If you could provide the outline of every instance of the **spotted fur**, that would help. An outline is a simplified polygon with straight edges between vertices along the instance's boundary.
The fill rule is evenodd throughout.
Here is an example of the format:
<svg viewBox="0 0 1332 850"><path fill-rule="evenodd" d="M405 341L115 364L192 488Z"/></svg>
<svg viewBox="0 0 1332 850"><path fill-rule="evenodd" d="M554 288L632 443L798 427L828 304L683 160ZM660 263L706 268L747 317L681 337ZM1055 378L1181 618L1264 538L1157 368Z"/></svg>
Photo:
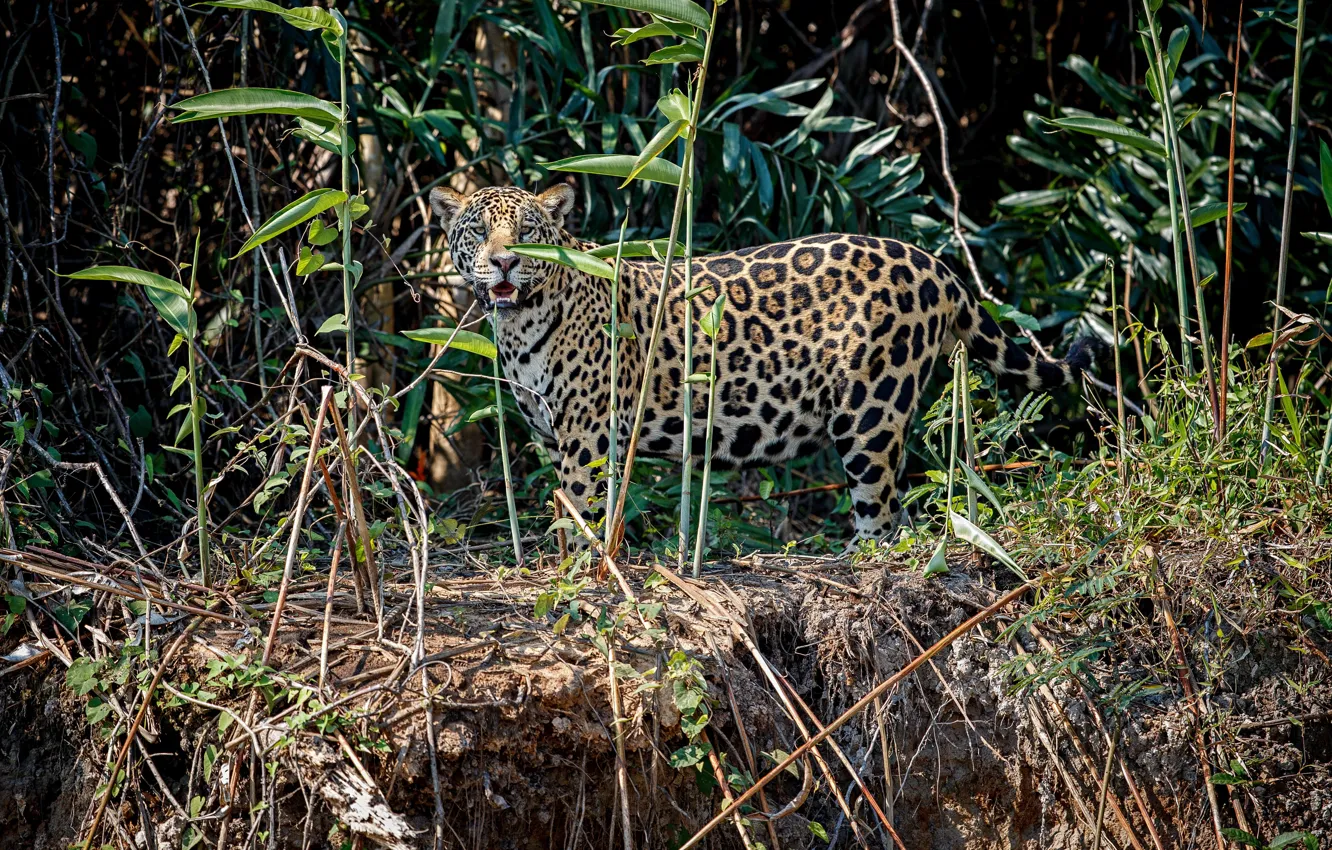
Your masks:
<svg viewBox="0 0 1332 850"><path fill-rule="evenodd" d="M936 361L959 339L996 374L1036 392L1070 383L1091 358L1078 344L1064 361L1035 360L1010 339L943 262L914 246L883 238L830 233L702 257L693 262L693 285L708 290L689 303L683 297L683 264L677 263L659 351L651 364L649 397L639 442L642 454L679 459L682 448L683 328L688 309L697 322L721 291L727 300L718 340L714 466L768 466L813 454L831 442L843 461L853 500L857 538L883 540L901 519L907 430ZM606 281L550 263L517 257L507 247L516 243L552 243L585 250L592 247L563 230L575 196L568 186L558 185L537 196L515 188L485 188L467 198L444 188L433 190L430 202L448 237L455 266L487 309L499 305L496 337L505 375L514 383L517 402L559 469L560 481L582 509L601 509L593 462L608 453L610 386L610 289ZM650 328L663 270L660 261L627 260L622 263L619 314L638 334L621 346L619 401L622 410L632 410L644 371ZM692 451L702 454L706 429L704 393L696 393ZM691 372L708 370L709 340L697 332ZM625 416L618 436L621 458L632 425Z"/></svg>

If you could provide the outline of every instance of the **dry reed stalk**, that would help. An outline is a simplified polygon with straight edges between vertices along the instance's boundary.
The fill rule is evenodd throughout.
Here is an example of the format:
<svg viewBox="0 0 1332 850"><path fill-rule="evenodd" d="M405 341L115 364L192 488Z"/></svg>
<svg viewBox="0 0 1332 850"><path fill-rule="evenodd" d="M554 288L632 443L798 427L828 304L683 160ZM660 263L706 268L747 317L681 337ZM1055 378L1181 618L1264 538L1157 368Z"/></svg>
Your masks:
<svg viewBox="0 0 1332 850"><path fill-rule="evenodd" d="M734 805L734 797L724 773L719 759L716 753L716 748L711 745L705 730L701 730L699 734L700 739L708 746L707 757L715 778L723 796L724 803L723 810L731 812L732 819L743 846L747 850L755 850L755 847L746 829L739 811Z"/></svg>
<svg viewBox="0 0 1332 850"><path fill-rule="evenodd" d="M1145 799L1127 763L1121 754L1117 759L1123 779L1133 798L1140 816L1144 821L1155 850L1165 850L1165 846L1156 830ZM1077 687L1090 716L1108 747L1112 734L1106 728L1100 712L1096 707L1093 699L1079 679L1074 677L1073 681ZM1055 658L1059 658L1058 651L1037 629L1034 625L1029 625L1029 630L1045 650Z"/></svg>
<svg viewBox="0 0 1332 850"><path fill-rule="evenodd" d="M145 691L137 714L127 730L125 740L112 764L105 792L102 796L82 845L82 850L90 850L111 797L117 783L116 778L152 702L152 698L163 677L168 666L178 651L205 619L197 616L181 635L168 647L159 664L153 678Z"/></svg>
<svg viewBox="0 0 1332 850"><path fill-rule="evenodd" d="M333 601L339 564L343 542L348 530L345 519L336 531L334 539L334 549L332 554L327 585L320 650L320 667L318 681L318 690L324 694L328 668L328 651Z"/></svg>
<svg viewBox="0 0 1332 850"><path fill-rule="evenodd" d="M1069 718L1048 684L1042 684L1038 689L1047 702L1052 719L1058 720L1070 742L1081 760L1083 767L1091 776L1095 777L1096 765L1078 737ZM1125 832L1134 850L1145 850L1122 809L1116 797L1110 797L1109 802L1112 812ZM1026 657L1027 653L1020 643L1015 640L1010 642L1016 655ZM1025 663L1025 668L1032 676L1038 672L1028 659ZM1078 793L1069 775L1066 779L1071 793ZM1079 800L1079 808L1086 806Z"/></svg>
<svg viewBox="0 0 1332 850"><path fill-rule="evenodd" d="M620 806L623 848L629 850L634 848L628 798L629 790L623 728L618 681L615 669L614 645L608 642L607 649L608 675L610 698L614 728L614 739L616 755L616 776Z"/></svg>
<svg viewBox="0 0 1332 850"><path fill-rule="evenodd" d="M873 703L878 698L900 683L931 658L948 647L959 638L990 618L1056 573L1052 571L1013 589L965 621L896 673L876 686L825 728L796 749L736 799L737 806L746 802L788 767L802 757ZM688 850L699 845L705 836L728 816L724 811L711 819L677 850Z"/></svg>
<svg viewBox="0 0 1332 850"><path fill-rule="evenodd" d="M1215 785L1210 781L1211 768L1203 723L1203 717L1193 683L1192 673L1165 590L1159 571L1159 560L1153 548L1149 546L1144 551L1151 564L1151 571L1157 603L1161 606L1176 657L1176 673L1185 694L1187 705L1194 718L1195 741L1203 768L1202 773L1218 850L1223 850L1226 846L1220 815L1220 809Z"/></svg>

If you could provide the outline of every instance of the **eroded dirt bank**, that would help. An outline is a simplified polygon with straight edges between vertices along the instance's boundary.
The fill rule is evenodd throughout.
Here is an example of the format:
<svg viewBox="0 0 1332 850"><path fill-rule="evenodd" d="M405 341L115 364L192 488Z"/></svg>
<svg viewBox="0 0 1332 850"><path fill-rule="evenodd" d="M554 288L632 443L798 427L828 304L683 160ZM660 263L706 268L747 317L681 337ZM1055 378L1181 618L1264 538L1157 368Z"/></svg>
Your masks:
<svg viewBox="0 0 1332 850"><path fill-rule="evenodd" d="M490 848L604 848L619 831L614 722L605 648L615 647L631 826L637 847L676 847L720 809L719 772L738 792L804 739L790 714L811 734L1015 583L969 560L928 581L915 570L769 560L715 569L690 597L668 583L644 589L645 569L629 576L658 636L630 614L611 635L597 617L614 598L589 587L534 618L542 594L556 591L546 578L454 577L430 590L423 669L408 663L415 626L406 586L395 589L384 637L340 607L330 630L327 704L290 704L291 694L318 682L323 593L292 596L298 609L264 682L245 671L259 643L244 627L211 622L192 636L163 679L179 696L162 690L144 728L157 775L136 766L108 813L102 839L118 847L180 847L201 834L214 847L232 783L243 801L229 815L228 847L272 830L276 847L339 846L356 834L390 846L431 847ZM1332 833L1332 673L1325 565L1322 550L1269 553L1164 548L1158 565L1140 562L1092 587L1052 580L1053 596L1009 609L964 636L836 733L821 759L768 784L760 810L804 803L771 826L753 816L744 824L753 844L787 847L885 845L885 832L841 761L851 763L907 847L946 850L1091 847L1109 741L1117 738L1102 820L1109 847L1215 847L1215 821L1265 838L1302 829L1327 842ZM123 737L115 715L90 731L86 697L75 695L54 658L0 677L0 847L57 848L79 839L105 767ZM729 821L710 834L703 847L742 847L738 826ZM705 678L707 695L696 706L687 686L692 661ZM244 754L263 749L272 781L260 781ZM1215 779L1215 818L1205 787ZM246 809L269 807L253 822Z"/></svg>

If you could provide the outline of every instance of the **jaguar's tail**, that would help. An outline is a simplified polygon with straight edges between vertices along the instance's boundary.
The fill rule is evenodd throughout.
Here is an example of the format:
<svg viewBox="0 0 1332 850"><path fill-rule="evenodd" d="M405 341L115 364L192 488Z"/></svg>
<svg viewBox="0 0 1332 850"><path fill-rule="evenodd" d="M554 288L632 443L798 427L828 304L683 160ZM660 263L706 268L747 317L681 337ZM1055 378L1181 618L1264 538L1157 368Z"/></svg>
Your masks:
<svg viewBox="0 0 1332 850"><path fill-rule="evenodd" d="M1005 334L993 317L984 309L961 281L956 281L961 296L955 308L953 327L954 333L974 356L983 361L997 377L1008 380L1030 391L1048 391L1074 382L1081 372L1093 365L1099 340L1089 337L1074 342L1063 360L1048 360L1032 356Z"/></svg>

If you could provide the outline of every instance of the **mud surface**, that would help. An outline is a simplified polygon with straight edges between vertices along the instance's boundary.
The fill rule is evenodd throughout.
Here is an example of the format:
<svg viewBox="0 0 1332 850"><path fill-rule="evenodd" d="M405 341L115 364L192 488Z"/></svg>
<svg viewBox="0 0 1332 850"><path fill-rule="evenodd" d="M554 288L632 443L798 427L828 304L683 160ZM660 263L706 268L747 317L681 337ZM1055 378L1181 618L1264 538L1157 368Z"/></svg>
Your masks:
<svg viewBox="0 0 1332 850"><path fill-rule="evenodd" d="M848 820L816 763L805 804L772 825L750 818L751 840L769 847L858 846L885 846L882 829L840 760L851 762L907 847L946 850L1089 847L1110 738L1117 740L1103 821L1109 847L1216 847L1205 782L1215 776L1219 821L1266 838L1297 829L1332 838L1332 683L1326 610L1295 603L1280 587L1288 561L1256 553L1225 552L1162 551L1168 597L1124 579L1115 605L1086 604L1086 616L1016 607L969 632L837 732L822 756L854 818ZM590 591L539 620L531 614L548 581L470 576L434 584L428 602L424 668L407 664L415 618L391 620L382 639L351 615L331 623L328 683L348 713L340 726L305 723L268 757L278 764L268 793L276 847L339 846L354 833L408 827L398 838L379 836L389 846L430 847L436 829L442 846L464 848L600 848L618 832L615 733L604 640L595 627L606 596ZM803 740L789 707L811 733L1011 587L1011 579L968 561L929 581L914 571L791 562L783 572L732 566L705 577L702 605L667 584L644 590L645 569L630 575L642 602L659 603L667 634L654 637L624 623L615 643L632 826L638 847L675 847L718 811L723 799L708 760L679 770L668 762L686 742L671 684L656 686L677 651L701 664L713 708L706 734L724 773L762 775ZM53 660L0 677L0 847L58 848L77 840L111 745L84 721L85 700L66 688L64 667ZM200 753L220 743L217 710L166 698L145 726L159 776L136 768L107 818L117 846L179 847L192 826L167 797L213 812L232 765L222 758L205 782ZM253 654L257 642L242 628L204 628L177 659L167 681L206 681L210 662ZM273 667L292 682L318 682L322 629L314 616L283 631ZM802 796L802 773L795 769L767 786L760 809L777 810ZM1205 580L1212 586L1243 581L1242 593L1203 609L1186 586ZM255 734L266 743L291 730L291 711L265 719L261 705ZM245 690L227 691L213 679L210 702L245 711ZM725 823L702 846L742 847L735 824ZM364 800L349 804L341 784L364 784ZM245 830L231 829L228 846L242 846ZM553 629L557 614L571 610L579 616Z"/></svg>

